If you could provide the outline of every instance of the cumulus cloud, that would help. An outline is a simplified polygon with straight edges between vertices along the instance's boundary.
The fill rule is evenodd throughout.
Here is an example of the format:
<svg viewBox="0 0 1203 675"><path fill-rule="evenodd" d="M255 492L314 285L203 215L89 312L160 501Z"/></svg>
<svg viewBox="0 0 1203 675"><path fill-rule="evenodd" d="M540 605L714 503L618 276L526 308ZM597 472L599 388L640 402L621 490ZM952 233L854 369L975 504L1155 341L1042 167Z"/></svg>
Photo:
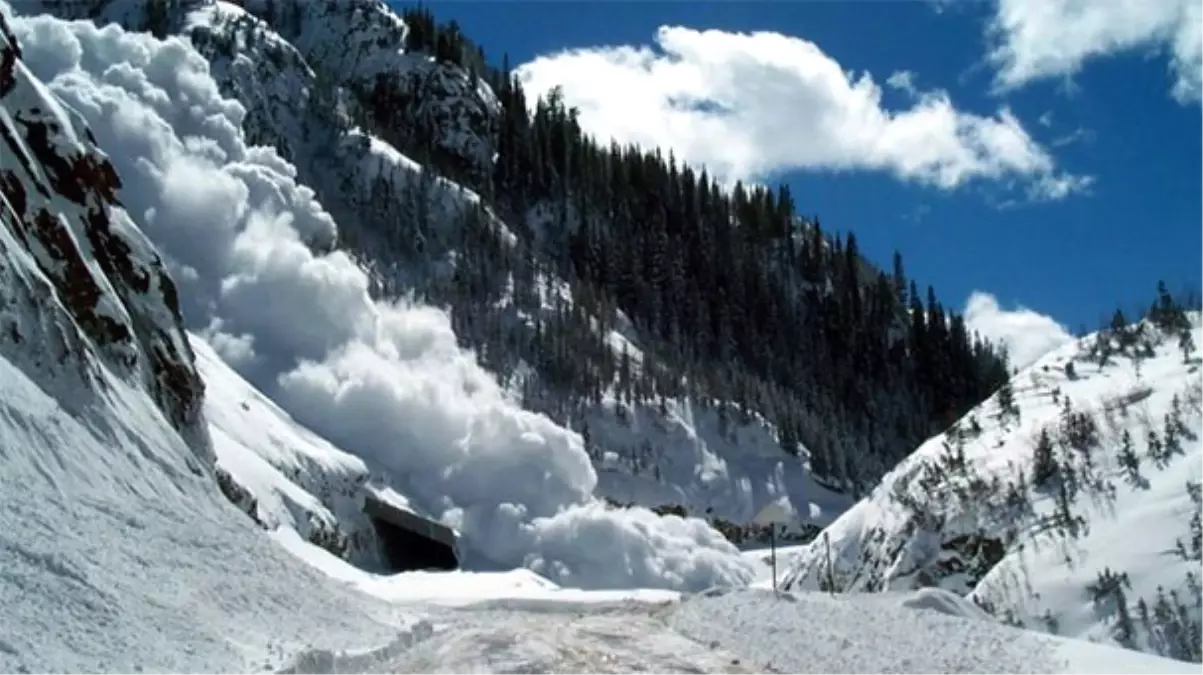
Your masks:
<svg viewBox="0 0 1203 675"><path fill-rule="evenodd" d="M787 169L884 171L905 180L951 189L977 179L1031 185L1058 179L1069 186L1048 151L1035 141L1011 111L1005 108L990 116L958 111L945 91L916 89L909 74L896 73L891 79L895 86L912 88L909 107L893 110L882 106L882 89L869 74L851 74L812 42L771 32L739 33L665 26L656 33L654 46L613 46L570 50L538 57L515 71L528 90L542 94L559 85L567 104L578 108L583 129L601 138L671 148L679 158L704 165L722 178L758 179Z"/></svg>
<svg viewBox="0 0 1203 675"><path fill-rule="evenodd" d="M498 564L530 566L562 582L584 586L668 586L687 589L747 581L751 571L732 546L703 521L604 509L591 495L598 480L578 435L516 405L470 354L458 348L447 314L427 306L373 303L365 274L343 252L323 253L335 239L336 225L308 188L297 183L295 169L269 148L248 147L241 131L244 108L221 96L204 59L180 38L159 41L148 35L36 15L12 22L27 65L55 93L82 114L123 178L122 200L130 214L163 253L177 279L189 328L202 332L232 365L302 422L392 476L399 488L438 516L460 527L468 545Z"/></svg>
<svg viewBox="0 0 1203 675"><path fill-rule="evenodd" d="M1012 365L1017 368L1023 368L1033 363L1045 354L1073 339L1069 332L1051 317L1021 306L1009 310L1002 307L994 295L976 290L970 295L963 313L967 328L1008 349Z"/></svg>
<svg viewBox="0 0 1203 675"><path fill-rule="evenodd" d="M998 69L996 84L1004 91L1044 78L1073 76L1091 59L1131 50L1163 50L1169 54L1170 69L1174 78L1171 95L1181 103L1199 102L1203 96L1203 2L1196 0L997 0L997 8L988 29L993 45L988 57Z"/></svg>

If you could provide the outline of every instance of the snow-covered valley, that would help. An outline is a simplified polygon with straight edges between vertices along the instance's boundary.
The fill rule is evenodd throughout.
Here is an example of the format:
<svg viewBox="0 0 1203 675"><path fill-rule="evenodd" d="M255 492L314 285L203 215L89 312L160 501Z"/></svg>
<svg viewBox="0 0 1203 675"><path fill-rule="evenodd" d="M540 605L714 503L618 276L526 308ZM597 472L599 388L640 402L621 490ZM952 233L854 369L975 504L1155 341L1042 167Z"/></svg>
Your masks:
<svg viewBox="0 0 1203 675"><path fill-rule="evenodd" d="M249 141L249 104L229 98L215 77L252 77L233 58L222 71L186 40L29 12L0 1L0 672L1195 672L1193 664L1003 625L971 600L1030 619L1056 605L1068 637L1109 640L1110 618L1091 619L1079 596L1098 564L1059 569L1065 548L1009 548L979 574L915 592L896 560L870 562L881 582L855 589L900 592L834 596L811 592L819 541L836 555L838 574L867 559L860 531L885 531L927 563L921 547L958 529L944 528L916 543L899 533L878 492L848 510L850 499L815 480L804 460L783 454L773 425L751 412L737 423L685 397L629 406L608 391L589 418L589 439L530 408L459 343L448 312L416 301L381 300L367 266L338 247L347 203L327 210L302 176L321 176L321 163L302 168L275 149ZM1186 535L1193 502L1180 483L1198 480L1199 439L1184 432L1137 484L1104 491L1072 553L1129 574L1133 596L1148 596L1199 565L1154 551ZM1163 339L1136 371L1079 364L1076 379L1059 377L1070 351L1055 352L1015 380L1024 428L1057 415L1047 397L1142 391L1140 418L1160 423L1177 395L1186 426L1198 427L1197 364ZM465 570L393 572L382 556L382 535L364 509L370 496L456 530ZM743 551L712 525L720 519L743 526L774 502L792 515L787 530L831 525L814 545L778 549L777 568L792 593L773 593L763 550ZM976 414L985 430L964 457L1004 466L1027 456L995 450L1019 435L1019 421L987 421L993 398ZM423 171L380 138L337 128L339 147L367 148L372 170ZM327 39L302 31L275 47L304 59L332 49ZM184 27L211 26L206 14L242 12L231 4L195 2ZM479 139L452 136L442 150L487 162ZM85 15L94 2L44 3L62 13ZM1014 598L1016 572L1031 567L1033 590ZM131 0L103 4L114 19L143 7ZM625 354L640 355L634 339L616 328L612 339ZM1097 476L1119 482L1116 463L1100 458ZM375 76L349 61L343 79ZM915 454L938 456L939 436ZM374 43L380 36L361 26L353 35ZM645 507L680 506L687 518ZM915 461L886 477L892 487Z"/></svg>

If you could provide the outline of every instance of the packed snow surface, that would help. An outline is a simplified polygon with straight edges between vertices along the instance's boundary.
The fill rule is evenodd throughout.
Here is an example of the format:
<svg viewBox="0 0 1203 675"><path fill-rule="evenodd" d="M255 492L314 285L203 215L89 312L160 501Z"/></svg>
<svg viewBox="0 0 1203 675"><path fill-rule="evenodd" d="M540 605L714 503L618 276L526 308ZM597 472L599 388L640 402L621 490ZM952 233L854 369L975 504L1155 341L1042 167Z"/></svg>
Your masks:
<svg viewBox="0 0 1203 675"><path fill-rule="evenodd" d="M904 606L897 593L832 596L816 593L791 594L757 590L698 595L666 611L667 623L673 629L704 644L731 651L757 664L756 670L797 673L1007 673L1198 672L1194 665L1129 651L1035 633L999 624Z"/></svg>

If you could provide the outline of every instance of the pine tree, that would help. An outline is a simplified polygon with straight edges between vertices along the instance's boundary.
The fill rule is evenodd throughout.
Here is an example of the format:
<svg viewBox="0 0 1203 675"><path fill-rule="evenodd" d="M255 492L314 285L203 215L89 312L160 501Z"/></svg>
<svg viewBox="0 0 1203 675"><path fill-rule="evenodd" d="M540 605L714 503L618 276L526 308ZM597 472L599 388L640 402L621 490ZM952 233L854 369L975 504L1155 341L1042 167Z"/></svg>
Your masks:
<svg viewBox="0 0 1203 675"><path fill-rule="evenodd" d="M1126 473L1131 481L1138 482L1141 477L1139 472L1140 464L1140 460L1134 449L1132 440L1129 430L1124 429L1121 439L1121 446L1118 452L1117 458L1117 462Z"/></svg>
<svg viewBox="0 0 1203 675"><path fill-rule="evenodd" d="M1014 399L1014 394L1011 381L1007 380L998 390L998 403L1000 410L1000 421L1005 421L1008 417L1013 417L1017 423L1020 419L1020 411Z"/></svg>
<svg viewBox="0 0 1203 675"><path fill-rule="evenodd" d="M1146 442L1146 455L1156 466L1161 466L1166 458L1163 445L1160 436L1155 430L1150 428L1147 433Z"/></svg>
<svg viewBox="0 0 1203 675"><path fill-rule="evenodd" d="M1055 457L1055 448L1047 428L1042 428L1034 449L1032 469L1032 484L1038 487L1043 486L1057 474L1058 469Z"/></svg>

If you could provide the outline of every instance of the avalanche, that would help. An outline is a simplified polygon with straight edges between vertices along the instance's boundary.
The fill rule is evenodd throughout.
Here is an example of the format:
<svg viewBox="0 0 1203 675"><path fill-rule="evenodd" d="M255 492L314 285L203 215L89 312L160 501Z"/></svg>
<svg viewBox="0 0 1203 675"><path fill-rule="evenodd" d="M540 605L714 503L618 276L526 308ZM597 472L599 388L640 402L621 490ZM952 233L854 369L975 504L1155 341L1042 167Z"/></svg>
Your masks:
<svg viewBox="0 0 1203 675"><path fill-rule="evenodd" d="M130 213L164 255L180 287L185 320L244 376L301 422L384 473L420 507L461 530L467 544L496 565L526 566L571 585L606 587L638 585L694 589L747 582L751 572L732 545L702 521L606 508L592 496L597 477L578 435L516 405L470 354L460 349L445 314L430 307L372 302L367 277L345 253L330 250L337 227L306 187L296 183L294 168L267 147L248 147L242 135L243 106L221 96L204 60L184 40L126 32L120 28L34 16L16 18L12 24L29 67L54 93L82 115L126 182L119 196Z"/></svg>

